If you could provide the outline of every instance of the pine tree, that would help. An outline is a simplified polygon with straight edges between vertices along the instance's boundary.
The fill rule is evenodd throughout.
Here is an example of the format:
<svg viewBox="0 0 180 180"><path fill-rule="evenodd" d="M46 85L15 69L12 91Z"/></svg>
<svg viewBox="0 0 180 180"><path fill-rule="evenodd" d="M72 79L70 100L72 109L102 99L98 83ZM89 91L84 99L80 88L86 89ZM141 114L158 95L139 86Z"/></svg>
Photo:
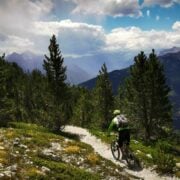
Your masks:
<svg viewBox="0 0 180 180"><path fill-rule="evenodd" d="M1 55L3 56L0 56L0 126L4 126L9 122L7 121L11 120L11 115L10 110L12 106L12 101L8 98L7 85L7 76L9 73L8 65L5 61L5 55Z"/></svg>
<svg viewBox="0 0 180 180"><path fill-rule="evenodd" d="M10 88L11 90L11 96L14 101L15 105L15 118L17 121L21 121L27 119L27 115L26 110L24 104L24 100L25 84L26 80L27 82L27 77L23 71L24 70L15 63L12 63L12 67L10 71L11 71L12 77ZM16 74L16 76L13 75Z"/></svg>
<svg viewBox="0 0 180 180"><path fill-rule="evenodd" d="M95 96L94 94L95 102L95 110L97 111L97 115L96 120L99 119L99 124L102 129L106 129L110 122L112 117L112 111L114 102L113 101L113 97L112 88L108 75L107 68L105 64L104 63L99 72L99 76L98 74L96 85L94 90Z"/></svg>
<svg viewBox="0 0 180 180"><path fill-rule="evenodd" d="M18 117L20 120L20 113L18 113L19 109L20 111L19 104L20 99L18 98L17 97L18 92L22 91L21 90L21 88L19 80L21 75L23 75L22 69L17 66L17 64L13 63L6 62L5 59L5 55L4 55L0 57L0 124L4 126L7 125L8 121L12 121L17 119ZM14 74L17 74L17 76L14 76Z"/></svg>
<svg viewBox="0 0 180 180"><path fill-rule="evenodd" d="M171 122L171 105L168 97L170 89L166 84L165 78L163 70L163 67L159 61L153 50L147 59L145 54L142 52L134 58L135 63L131 66L130 71L130 77L126 81L124 85L119 92L119 97L121 97L121 107L123 107L125 111L133 121L133 123L140 128L141 126L144 131L146 141L149 140L152 135L160 136L161 131L163 126L167 125L168 122Z"/></svg>
<svg viewBox="0 0 180 180"><path fill-rule="evenodd" d="M45 58L43 66L46 72L49 84L52 91L52 93L54 97L54 103L55 107L53 108L55 117L54 118L54 125L53 125L55 130L59 130L59 128L62 124L63 120L63 115L62 108L63 110L63 105L65 105L64 100L65 102L67 87L65 82L66 78L66 67L63 65L64 59L62 56L61 52L59 49L59 45L57 44L55 35L54 34L50 40L50 44L48 48L49 50L50 56L45 55Z"/></svg>
<svg viewBox="0 0 180 180"><path fill-rule="evenodd" d="M61 100L63 97L63 91L66 86L65 82L66 78L66 67L63 66L64 59L62 56L61 52L59 49L59 45L57 44L55 35L54 34L50 40L50 44L48 48L49 50L50 56L49 58L46 54L45 57L44 64L43 66L46 72L48 79L50 85L53 92L55 96L55 102L60 103L56 100Z"/></svg>
<svg viewBox="0 0 180 180"><path fill-rule="evenodd" d="M27 77L27 82L24 84L26 85L25 92L25 104L26 110L28 114L29 118L30 121L34 123L40 123L44 125L44 119L46 118L45 114L47 111L47 109L45 113L46 106L45 108L47 101L47 97L49 92L45 76L38 70L33 70Z"/></svg>
<svg viewBox="0 0 180 180"><path fill-rule="evenodd" d="M150 110L148 113L149 118L149 122L152 124L150 128L150 132L152 130L152 133L161 135L159 134L163 131L163 127L167 127L172 128L172 106L169 99L170 88L167 86L166 82L166 78L165 78L163 65L161 64L156 55L154 50L151 51L153 52L149 55L148 62L149 66L147 76L148 87L150 98L149 107L150 105ZM156 126L156 129L152 128Z"/></svg>
<svg viewBox="0 0 180 180"><path fill-rule="evenodd" d="M89 127L91 124L92 117L93 111L93 107L91 99L92 99L91 94L89 91L83 88L82 87L79 91L79 97L74 107L73 119L73 123L79 126L84 127Z"/></svg>

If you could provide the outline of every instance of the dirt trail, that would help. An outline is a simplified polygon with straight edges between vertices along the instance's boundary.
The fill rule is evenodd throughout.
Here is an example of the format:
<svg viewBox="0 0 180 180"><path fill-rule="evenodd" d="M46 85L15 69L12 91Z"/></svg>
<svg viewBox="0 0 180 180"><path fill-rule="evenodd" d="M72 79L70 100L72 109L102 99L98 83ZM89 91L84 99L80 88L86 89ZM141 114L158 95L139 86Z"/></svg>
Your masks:
<svg viewBox="0 0 180 180"><path fill-rule="evenodd" d="M119 166L124 167L124 170L129 174L131 174L139 177L146 180L174 180L177 178L165 177L159 176L157 173L153 172L148 169L145 169L145 168L140 171L136 171L127 169L125 166L125 164L119 162L114 159L111 153L110 146L110 145L104 143L99 139L93 135L91 135L87 129L82 128L74 126L66 126L64 131L79 135L81 141L92 146L96 152L106 159L110 160L116 164L121 165Z"/></svg>

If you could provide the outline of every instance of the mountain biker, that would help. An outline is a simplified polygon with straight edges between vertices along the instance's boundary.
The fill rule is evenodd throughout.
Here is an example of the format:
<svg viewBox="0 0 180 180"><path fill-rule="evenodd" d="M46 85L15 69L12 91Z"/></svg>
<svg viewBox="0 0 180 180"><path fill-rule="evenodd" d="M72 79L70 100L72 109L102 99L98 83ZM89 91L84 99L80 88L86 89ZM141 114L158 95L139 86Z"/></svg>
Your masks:
<svg viewBox="0 0 180 180"><path fill-rule="evenodd" d="M126 117L122 114L121 115L120 110L114 110L113 115L115 116L112 120L109 126L108 131L108 135L110 135L110 132L114 130L114 131L118 132L118 142L120 149L122 146L124 141L127 141L127 145L129 145L130 141L130 130L128 126L128 121Z"/></svg>

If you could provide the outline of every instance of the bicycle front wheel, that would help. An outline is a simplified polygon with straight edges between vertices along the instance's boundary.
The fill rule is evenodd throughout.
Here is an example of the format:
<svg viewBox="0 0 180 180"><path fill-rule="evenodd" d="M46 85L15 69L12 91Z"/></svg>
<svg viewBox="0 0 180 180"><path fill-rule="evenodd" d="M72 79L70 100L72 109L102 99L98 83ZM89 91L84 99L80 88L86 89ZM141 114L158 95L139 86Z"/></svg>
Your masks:
<svg viewBox="0 0 180 180"><path fill-rule="evenodd" d="M111 144L111 151L113 156L115 160L118 160L120 156L120 152L119 147L117 141L113 141Z"/></svg>

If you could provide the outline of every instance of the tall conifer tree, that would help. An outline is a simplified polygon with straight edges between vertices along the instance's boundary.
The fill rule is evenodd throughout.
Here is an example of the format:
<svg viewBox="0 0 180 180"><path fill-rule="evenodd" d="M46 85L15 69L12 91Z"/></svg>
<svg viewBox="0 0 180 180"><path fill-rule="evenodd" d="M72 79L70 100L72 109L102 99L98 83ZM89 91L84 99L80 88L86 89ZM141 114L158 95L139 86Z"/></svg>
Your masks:
<svg viewBox="0 0 180 180"><path fill-rule="evenodd" d="M98 74L95 90L95 109L97 112L100 123L101 128L103 129L107 128L107 127L110 122L112 117L113 101L113 97L112 88L108 75L107 68L105 64L104 63L99 72L99 76Z"/></svg>
<svg viewBox="0 0 180 180"><path fill-rule="evenodd" d="M142 51L139 55L134 58L134 65L131 66L130 71L130 77L126 81L124 86L119 92L120 99L121 103L121 107L125 108L125 111L130 117L139 128L142 127L146 140L149 140L152 135L160 136L162 131L163 127L172 122L171 113L171 105L168 97L170 90L166 83L163 67L155 54L153 49L152 52L147 59L146 55Z"/></svg>
<svg viewBox="0 0 180 180"><path fill-rule="evenodd" d="M54 96L54 105L56 106L54 109L55 113L54 111L55 118L54 116L55 121L54 128L56 130L58 130L64 120L63 119L63 112L62 112L65 99L66 95L67 87L65 82L66 78L66 68L63 64L64 62L64 58L63 58L58 44L57 44L55 35L54 34L50 40L50 43L49 48L48 46L50 56L45 55L45 58L43 66L46 72L48 79L49 84L52 91L52 93Z"/></svg>

